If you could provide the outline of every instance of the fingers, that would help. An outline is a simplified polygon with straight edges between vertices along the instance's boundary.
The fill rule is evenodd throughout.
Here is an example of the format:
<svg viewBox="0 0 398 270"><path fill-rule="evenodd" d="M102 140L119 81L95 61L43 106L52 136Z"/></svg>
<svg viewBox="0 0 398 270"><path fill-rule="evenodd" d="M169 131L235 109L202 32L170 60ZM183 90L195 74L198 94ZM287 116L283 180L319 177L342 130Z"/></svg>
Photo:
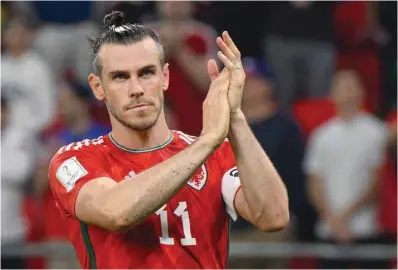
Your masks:
<svg viewBox="0 0 398 270"><path fill-rule="evenodd" d="M235 69L235 65L220 51L218 53L218 57L220 60L224 65L227 69L233 71L231 70Z"/></svg>
<svg viewBox="0 0 398 270"><path fill-rule="evenodd" d="M224 55L234 64L238 64L239 60L237 59L235 55L232 51L230 47L225 43L221 37L218 37L216 40L217 44L221 50Z"/></svg>
<svg viewBox="0 0 398 270"><path fill-rule="evenodd" d="M228 70L235 73L236 71L240 71L241 69L241 55L239 50L238 49L230 36L227 31L223 31L222 37L223 38L219 37L215 40L218 46L221 50L221 52L218 52L218 57L220 60Z"/></svg>
<svg viewBox="0 0 398 270"><path fill-rule="evenodd" d="M240 62L241 54L239 50L235 44L227 31L224 31L222 35L224 40L224 41L229 48L233 53Z"/></svg>
<svg viewBox="0 0 398 270"><path fill-rule="evenodd" d="M216 61L214 59L210 59L207 63L207 68L209 76L212 82L213 81L217 78L217 77L219 74L219 70Z"/></svg>

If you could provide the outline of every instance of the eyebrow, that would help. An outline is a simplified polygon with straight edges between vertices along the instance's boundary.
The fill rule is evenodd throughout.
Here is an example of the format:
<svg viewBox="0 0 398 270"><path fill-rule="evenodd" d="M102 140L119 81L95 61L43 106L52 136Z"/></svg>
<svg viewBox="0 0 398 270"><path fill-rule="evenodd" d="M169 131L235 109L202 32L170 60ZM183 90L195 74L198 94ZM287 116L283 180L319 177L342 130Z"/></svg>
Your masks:
<svg viewBox="0 0 398 270"><path fill-rule="evenodd" d="M156 65L150 64L148 65L147 65L139 69L138 72L140 72L151 69L156 69Z"/></svg>
<svg viewBox="0 0 398 270"><path fill-rule="evenodd" d="M109 72L109 76L111 76L119 74L127 74L130 72L127 70L116 70ZM139 73L146 70L152 69L156 69L156 65L150 64L148 65L147 65L139 69L138 72Z"/></svg>
<svg viewBox="0 0 398 270"><path fill-rule="evenodd" d="M115 70L108 73L109 76L113 76L119 74L126 74L130 73L126 70Z"/></svg>

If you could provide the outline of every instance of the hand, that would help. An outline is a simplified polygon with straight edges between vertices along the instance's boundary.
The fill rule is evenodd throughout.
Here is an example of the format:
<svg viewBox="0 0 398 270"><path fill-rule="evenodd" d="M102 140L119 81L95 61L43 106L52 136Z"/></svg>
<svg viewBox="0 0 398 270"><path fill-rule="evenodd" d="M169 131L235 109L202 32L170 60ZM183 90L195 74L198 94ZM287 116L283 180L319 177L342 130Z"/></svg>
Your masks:
<svg viewBox="0 0 398 270"><path fill-rule="evenodd" d="M359 34L359 40L362 41L370 40L380 46L385 46L389 43L390 39L390 35L389 34L383 27L379 25L376 25Z"/></svg>
<svg viewBox="0 0 398 270"><path fill-rule="evenodd" d="M219 75L217 65L214 59L208 61L207 67L209 75L212 81L207 95L203 105L203 126L201 136L208 136L216 148L223 142L227 135L229 129L230 117L230 107L228 102L229 76L228 71L223 71Z"/></svg>
<svg viewBox="0 0 398 270"><path fill-rule="evenodd" d="M342 243L346 243L351 241L352 237L352 235L348 227L349 218L343 213L338 215L332 216L327 218L326 221L331 229L332 233L332 238L336 241Z"/></svg>
<svg viewBox="0 0 398 270"><path fill-rule="evenodd" d="M174 24L168 24L162 25L160 29L159 30L159 34L162 41L165 47L166 54L170 56L174 55L175 52L178 51L178 48L181 44L182 35L182 31L181 27L176 24L172 23Z"/></svg>
<svg viewBox="0 0 398 270"><path fill-rule="evenodd" d="M226 31L223 31L222 38L218 37L216 41L221 51L218 52L218 57L228 71L230 78L230 84L228 92L228 98L230 109L231 119L236 115L241 115L241 105L243 90L245 82L246 77L241 60L241 54L240 52L229 35ZM218 70L214 72L218 72Z"/></svg>

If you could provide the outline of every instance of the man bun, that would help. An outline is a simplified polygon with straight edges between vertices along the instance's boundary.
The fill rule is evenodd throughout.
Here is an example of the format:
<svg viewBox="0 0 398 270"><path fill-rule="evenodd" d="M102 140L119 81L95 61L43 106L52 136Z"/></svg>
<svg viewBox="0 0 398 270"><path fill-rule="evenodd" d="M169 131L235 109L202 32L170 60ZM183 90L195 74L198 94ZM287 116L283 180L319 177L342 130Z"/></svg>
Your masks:
<svg viewBox="0 0 398 270"><path fill-rule="evenodd" d="M109 28L112 27L117 27L123 24L124 20L124 13L119 11L112 11L111 13L105 16L103 22L105 27Z"/></svg>

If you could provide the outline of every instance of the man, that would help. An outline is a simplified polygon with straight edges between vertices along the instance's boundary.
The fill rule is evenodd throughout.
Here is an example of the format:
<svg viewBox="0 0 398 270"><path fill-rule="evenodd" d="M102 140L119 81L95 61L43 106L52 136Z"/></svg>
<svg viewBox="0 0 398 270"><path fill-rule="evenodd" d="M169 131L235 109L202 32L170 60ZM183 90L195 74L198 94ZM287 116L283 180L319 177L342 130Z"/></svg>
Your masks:
<svg viewBox="0 0 398 270"><path fill-rule="evenodd" d="M250 126L253 133L279 173L285 184L289 195L289 208L294 221L288 227L278 233L266 234L260 232L252 227L244 220L240 220L234 224L233 229L238 228L247 228L248 230L241 230L234 240L255 241L289 241L294 237L292 228L296 227L301 229L303 224L308 223L308 216L303 217L302 211L305 207L305 188L302 164L304 153L304 144L299 127L289 115L280 111L275 95L274 88L274 75L265 63L254 58L243 58L243 64L247 78L245 83L244 92L242 98L242 110ZM258 262L257 266L252 265L251 268L264 268L264 262L267 268L288 268L288 261L283 259L277 259L261 258ZM236 259L241 268L247 268L248 260ZM250 262L255 262L251 258Z"/></svg>
<svg viewBox="0 0 398 270"><path fill-rule="evenodd" d="M228 214L235 220L238 214L264 231L280 230L288 224L289 216L287 194L283 183L268 158L251 132L240 109L240 105L245 76L240 59L240 53L227 33L216 39L221 50L217 56L227 67L219 74L215 60L208 61L208 70L212 83L203 106L203 128L200 136L196 138L177 131L170 132L166 124L163 109L163 92L167 90L169 82L168 64L164 64L164 57L159 38L152 30L144 26L123 23L123 13L113 12L104 19L106 24L104 32L92 41L95 60L96 74L90 74L89 82L95 96L107 105L113 132L96 140L77 142L61 148L51 161L49 174L51 186L58 206L66 222L69 234L83 268L225 268L228 252Z"/></svg>
<svg viewBox="0 0 398 270"><path fill-rule="evenodd" d="M34 169L35 155L35 142L28 130L19 125L15 125L11 120L10 110L8 101L2 96L1 101L1 161L1 247L3 251L1 258L1 264L4 269L21 269L25 268L25 258L22 256L17 256L5 253L4 251L20 246L24 245L27 229L26 223L22 213L22 204L25 185Z"/></svg>
<svg viewBox="0 0 398 270"><path fill-rule="evenodd" d="M10 124L22 126L30 131L32 135L42 131L48 125L52 119L56 95L54 89L55 84L53 75L50 69L46 63L35 51L30 48L34 33L32 27L32 23L27 18L13 17L5 27L4 38L4 45L5 51L1 61L1 73L2 93L6 98L9 104L10 116Z"/></svg>
<svg viewBox="0 0 398 270"><path fill-rule="evenodd" d="M201 107L206 95L210 82L207 72L206 65L207 60L215 57L218 48L213 44L217 34L212 27L196 20L194 15L197 13L198 3L191 1L156 1L157 20L146 22L149 27L158 32L164 46L166 53L170 76L174 80L170 81L168 96L165 97L166 101L176 113L176 119L178 124L178 128L189 134L196 135L200 135L202 119Z"/></svg>
<svg viewBox="0 0 398 270"><path fill-rule="evenodd" d="M386 130L384 125L374 117L361 111L363 90L358 74L354 71L339 71L334 78L332 86L332 95L337 111L337 116L328 121L316 130L309 142L309 147L305 164L305 169L308 176L309 194L320 218L316 230L317 237L322 241L344 245L350 243L381 243L385 239L380 235L377 223L377 202L380 180L380 171L383 161L386 138ZM352 264L360 268L383 268L388 266L385 262L368 260L359 261L351 260L321 260L321 267L326 269L347 268Z"/></svg>

